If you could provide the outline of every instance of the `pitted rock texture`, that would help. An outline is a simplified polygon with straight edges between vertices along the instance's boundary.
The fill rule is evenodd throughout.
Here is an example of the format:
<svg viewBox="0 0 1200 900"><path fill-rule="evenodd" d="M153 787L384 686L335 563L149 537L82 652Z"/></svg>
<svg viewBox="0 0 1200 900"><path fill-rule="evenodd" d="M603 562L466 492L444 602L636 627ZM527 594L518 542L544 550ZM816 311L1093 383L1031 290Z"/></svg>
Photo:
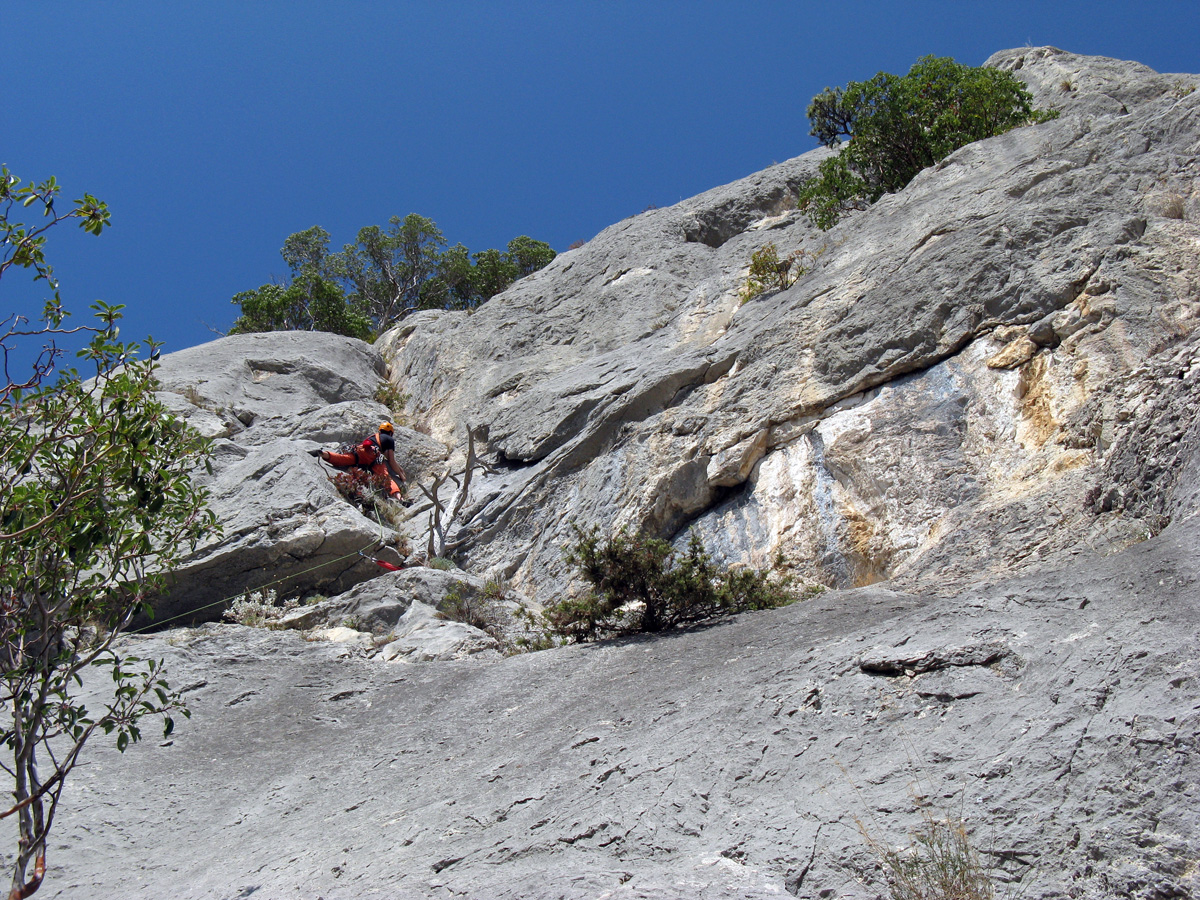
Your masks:
<svg viewBox="0 0 1200 900"><path fill-rule="evenodd" d="M49 898L306 898L470 898L538 900L877 897L885 887L856 821L889 844L903 844L925 810L961 816L1000 881L1019 879L1026 898L1192 897L1200 890L1194 863L1200 840L1200 568L1195 551L1200 521L1194 516L1115 556L1094 556L1055 572L977 586L948 600L876 586L828 593L781 610L743 615L710 628L498 659L399 666L362 658L336 645L304 642L297 634L220 626L135 639L139 655L165 658L174 683L185 689L193 712L165 747L151 738L121 754L97 741L69 783L50 859Z"/></svg>
<svg viewBox="0 0 1200 900"><path fill-rule="evenodd" d="M496 472L476 481L460 533L468 566L505 575L538 600L551 601L569 587L561 550L572 538L571 524L641 528L676 540L694 526L732 562L762 564L781 551L802 581L844 587L897 578L914 586L933 571L950 591L982 573L998 575L1069 556L1080 548L1115 549L1163 526L1161 512L1087 500L1110 475L1109 449L1148 425L1152 393L1120 389L1141 368L1183 356L1184 371L1199 357L1195 328L1200 307L1200 196L1195 189L1200 102L1195 76L1158 75L1143 66L1042 48L996 54L992 61L1028 81L1041 105L1061 110L1060 119L966 146L904 188L821 234L792 207L790 191L829 151L819 150L682 203L621 221L472 314L425 312L378 342L418 416L436 435L461 447L465 427L482 427ZM816 255L812 268L789 289L739 303L750 255L767 242Z"/></svg>

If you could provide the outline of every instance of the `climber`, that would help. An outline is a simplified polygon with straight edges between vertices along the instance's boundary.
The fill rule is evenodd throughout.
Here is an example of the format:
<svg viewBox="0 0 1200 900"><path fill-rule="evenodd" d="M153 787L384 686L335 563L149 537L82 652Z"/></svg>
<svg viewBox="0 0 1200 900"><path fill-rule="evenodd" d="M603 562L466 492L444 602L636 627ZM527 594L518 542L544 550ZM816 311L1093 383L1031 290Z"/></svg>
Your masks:
<svg viewBox="0 0 1200 900"><path fill-rule="evenodd" d="M319 455L322 460L337 468L360 467L387 481L388 495L399 501L402 497L402 486L406 481L406 476L395 458L394 428L391 422L382 422L376 433L356 444L352 444L338 452L322 450Z"/></svg>

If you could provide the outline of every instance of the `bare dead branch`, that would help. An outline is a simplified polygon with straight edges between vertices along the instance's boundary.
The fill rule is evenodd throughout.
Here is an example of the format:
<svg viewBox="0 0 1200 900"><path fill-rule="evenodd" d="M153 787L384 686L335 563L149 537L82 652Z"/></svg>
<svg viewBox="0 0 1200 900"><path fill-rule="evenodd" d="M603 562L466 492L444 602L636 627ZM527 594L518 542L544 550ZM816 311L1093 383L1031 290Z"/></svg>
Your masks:
<svg viewBox="0 0 1200 900"><path fill-rule="evenodd" d="M455 526L461 527L460 517L469 495L474 473L478 470L492 474L493 469L479 458L476 449L476 438L479 428L470 426L466 429L468 437L465 465L461 470L448 470L435 477L430 487L417 485L430 503L427 545L428 558L441 557L466 544L467 538L451 542L446 537ZM448 504L442 501L439 491L448 481L454 483L455 491Z"/></svg>

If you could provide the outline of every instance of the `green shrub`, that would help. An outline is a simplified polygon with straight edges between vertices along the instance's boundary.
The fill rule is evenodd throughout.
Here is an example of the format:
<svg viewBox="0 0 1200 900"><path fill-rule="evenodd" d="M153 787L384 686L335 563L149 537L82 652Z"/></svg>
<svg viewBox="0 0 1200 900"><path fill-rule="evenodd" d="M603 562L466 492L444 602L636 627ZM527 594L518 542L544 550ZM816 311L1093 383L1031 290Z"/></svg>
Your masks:
<svg viewBox="0 0 1200 900"><path fill-rule="evenodd" d="M401 391L398 386L385 379L377 387L374 393L374 399L389 409L394 424L407 426L407 420L404 410L412 396L408 393Z"/></svg>
<svg viewBox="0 0 1200 900"><path fill-rule="evenodd" d="M774 243L769 243L752 254L746 286L742 289L741 298L744 304L768 290L783 290L795 283L797 279L810 271L816 256L804 250L798 250L781 259Z"/></svg>
<svg viewBox="0 0 1200 900"><path fill-rule="evenodd" d="M522 602L512 613L515 633L508 647L508 654L535 652L561 646L565 641L555 633L544 611L531 609Z"/></svg>
<svg viewBox="0 0 1200 900"><path fill-rule="evenodd" d="M900 191L918 173L966 144L1002 133L1022 125L1056 118L1057 112L1034 110L1030 93L1013 74L990 68L962 66L949 57L923 56L904 77L881 72L867 82L851 82L843 88L828 88L810 102L807 112L812 126L811 133L840 153L821 162L817 175L804 184L799 193L799 206L822 231L833 226L845 211L864 208L886 193Z"/></svg>
<svg viewBox="0 0 1200 900"><path fill-rule="evenodd" d="M584 597L567 599L547 609L544 615L551 634L569 642L591 641L619 635L660 632L684 624L702 621L742 611L780 607L794 599L787 578L772 578L770 572L750 569L719 569L693 531L685 551L677 551L666 541L622 530L608 541L601 541L598 527L587 531L575 527L577 543L566 551L566 558L594 588Z"/></svg>
<svg viewBox="0 0 1200 900"><path fill-rule="evenodd" d="M496 598L485 593L464 592L460 584L448 589L442 602L439 606L438 617L446 620L458 622L477 628L494 637L500 637L503 632L503 611Z"/></svg>
<svg viewBox="0 0 1200 900"><path fill-rule="evenodd" d="M334 486L345 499L369 517L385 520L394 526L404 520L404 509L400 504L392 502L388 496L390 481L389 477L356 467L336 472L330 479Z"/></svg>

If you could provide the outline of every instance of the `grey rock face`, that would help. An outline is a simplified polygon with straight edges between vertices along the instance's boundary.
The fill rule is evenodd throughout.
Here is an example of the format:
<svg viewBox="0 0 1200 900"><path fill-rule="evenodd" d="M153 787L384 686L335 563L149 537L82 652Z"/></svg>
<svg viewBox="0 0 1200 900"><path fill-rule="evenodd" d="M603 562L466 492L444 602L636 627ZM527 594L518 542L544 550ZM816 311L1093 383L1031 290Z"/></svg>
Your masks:
<svg viewBox="0 0 1200 900"><path fill-rule="evenodd" d="M158 376L164 390L183 395L197 407L233 417L242 427L230 424L245 441L292 434L296 418L318 411L334 403L370 400L387 370L382 360L359 341L322 332L276 332L232 336L164 356Z"/></svg>
<svg viewBox="0 0 1200 900"><path fill-rule="evenodd" d="M356 657L340 645L303 642L297 634L223 626L135 639L139 655L163 658L194 710L166 748L147 740L121 755L99 741L70 780L44 892L61 898L270 896L276 898L656 898L876 897L885 887L855 820L888 844L902 845L926 809L961 816L1000 880L1019 879L1028 898L1189 897L1200 889L1193 864L1200 835L1200 646L1196 632L1199 518L1191 516L1129 550L1039 575L980 585L949 599L875 586L823 594L814 600L668 636L561 649L505 659L396 666Z"/></svg>
<svg viewBox="0 0 1200 900"><path fill-rule="evenodd" d="M794 188L825 150L681 203L621 222L471 314L419 313L376 344L430 442L427 473L444 464L435 449L480 427L491 472L477 475L460 529L461 560L481 577L408 571L362 583L320 605L321 624L395 630L392 665L364 633L343 644L224 625L129 638L141 656L162 657L195 713L164 748L141 742L122 756L98 742L67 786L43 894L74 897L485 898L587 900L878 897L886 888L860 828L895 846L928 815L959 815L998 879L1032 900L1200 897L1200 635L1200 430L1196 400L1200 366L1199 93L1194 78L1043 48L997 54L1062 118L963 148L894 195L820 235L791 209ZM279 337L288 364L240 368L236 353L263 360L270 335L211 366L221 392L187 399L201 363L166 388L196 425L219 437L215 491L228 532L182 575L178 597L200 598L207 582L300 570L370 537L372 525L338 500L302 448L335 437L341 418L377 416L370 393L337 394L323 354L350 353L355 384L382 371L369 348L336 338L298 362L302 337ZM555 600L571 585L561 555L572 523L643 528L677 539L694 526L725 561L765 564L780 549L799 578L833 588L801 604L671 634L501 658L432 613L449 588L504 574L537 600ZM789 289L739 303L749 256L766 242L819 254L812 270ZM332 580L340 591L369 573L347 568ZM246 484L274 501L254 510Z"/></svg>
<svg viewBox="0 0 1200 900"><path fill-rule="evenodd" d="M471 315L425 313L380 340L397 380L432 433L461 446L463 426L484 426L497 473L477 480L461 533L467 566L502 573L539 601L554 600L568 585L561 550L572 538L569 522L641 528L675 539L694 526L731 561L762 564L782 550L796 574L807 582L846 587L895 577L912 586L934 571L945 588L1070 556L1078 547L1119 548L1154 526L1133 509L1084 503L1106 472L1108 448L1140 429L1155 386L1140 380L1141 392L1120 389L1148 361L1196 354L1198 213L1193 171L1200 101L1191 76L1162 76L1141 66L1042 49L1000 53L992 61L1026 79L1043 105L1062 109L1060 119L964 147L890 197L821 234L792 210L791 190L828 151L818 151L672 207L620 222ZM819 254L812 270L789 289L739 304L750 255L767 242Z"/></svg>
<svg viewBox="0 0 1200 900"><path fill-rule="evenodd" d="M392 414L372 398L387 369L378 354L360 341L318 332L278 332L233 336L164 357L158 374L166 406L215 440L212 475L200 472L197 479L206 486L224 533L209 538L174 576L173 586L157 605L156 621L219 618L228 600L244 591L271 586L283 597L318 592L336 594L383 571L357 553L400 538L389 519L367 516L344 500L329 479L333 471L307 453L317 445L330 447L367 435ZM404 427L396 429L397 459L410 470L409 477L424 478L447 457L444 444Z"/></svg>

